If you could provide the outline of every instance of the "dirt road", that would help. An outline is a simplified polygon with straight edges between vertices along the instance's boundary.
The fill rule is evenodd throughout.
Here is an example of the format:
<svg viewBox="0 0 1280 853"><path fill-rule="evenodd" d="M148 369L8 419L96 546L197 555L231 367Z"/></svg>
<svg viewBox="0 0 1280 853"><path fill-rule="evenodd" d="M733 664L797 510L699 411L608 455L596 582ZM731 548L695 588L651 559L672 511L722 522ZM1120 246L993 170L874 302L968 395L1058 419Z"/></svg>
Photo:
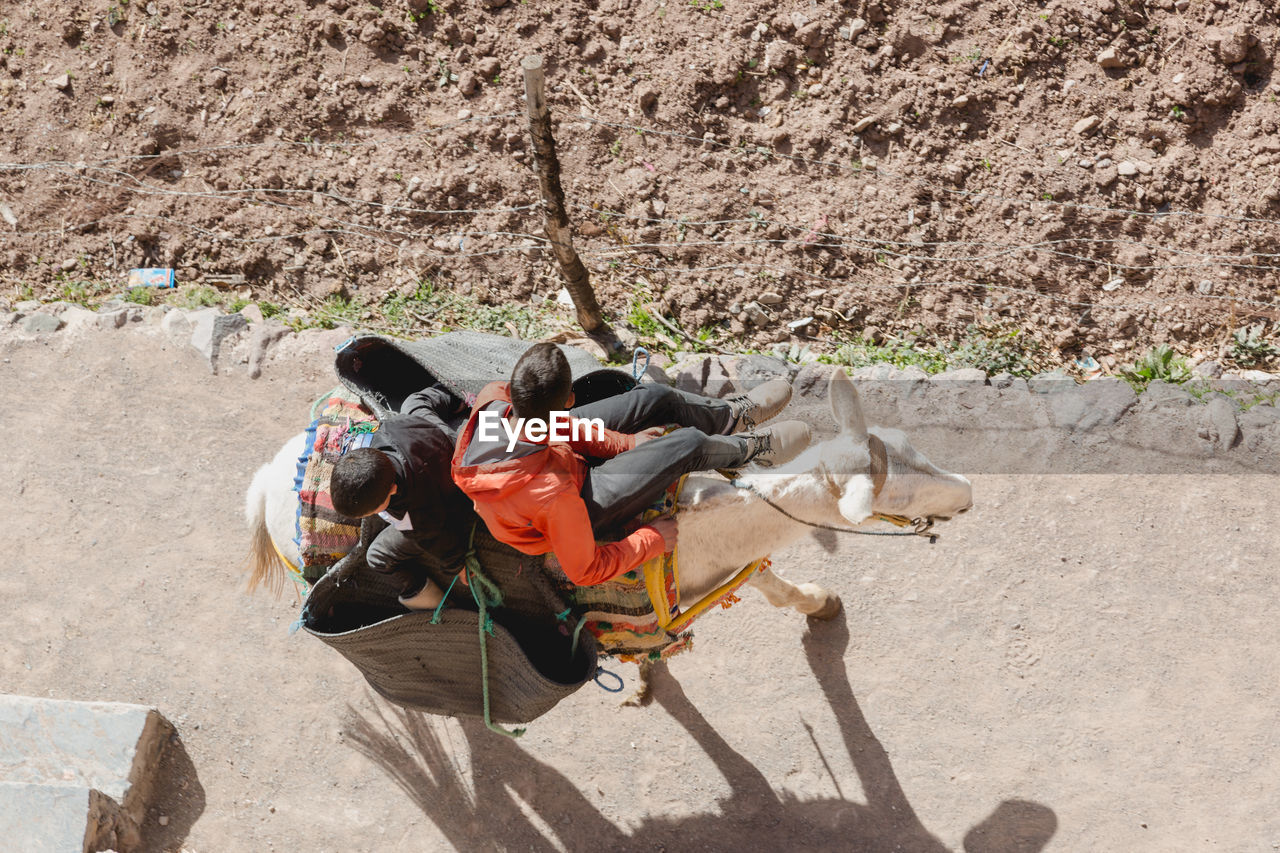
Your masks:
<svg viewBox="0 0 1280 853"><path fill-rule="evenodd" d="M240 502L250 476L305 420L309 402L334 384L325 340L283 348L257 381L237 369L215 377L193 352L150 327L108 332L0 333L0 382L9 446L0 463L11 556L1 577L0 692L143 703L160 708L180 733L168 795L148 821L158 849L199 851L642 850L1258 850L1280 845L1280 706L1276 507L1280 484L1273 475L1202 473L1189 461L1175 474L974 473L976 506L931 547L917 540L811 541L774 556L782 573L831 585L847 608L834 624L813 625L747 591L741 603L700 623L693 653L675 658L648 709L621 709L615 695L588 686L511 741L474 724L405 715L370 697L354 668L310 636L288 632L297 604L243 595L239 564L246 549ZM1091 455L1130 452L1119 444L1092 447ZM605 664L631 682L633 667Z"/></svg>

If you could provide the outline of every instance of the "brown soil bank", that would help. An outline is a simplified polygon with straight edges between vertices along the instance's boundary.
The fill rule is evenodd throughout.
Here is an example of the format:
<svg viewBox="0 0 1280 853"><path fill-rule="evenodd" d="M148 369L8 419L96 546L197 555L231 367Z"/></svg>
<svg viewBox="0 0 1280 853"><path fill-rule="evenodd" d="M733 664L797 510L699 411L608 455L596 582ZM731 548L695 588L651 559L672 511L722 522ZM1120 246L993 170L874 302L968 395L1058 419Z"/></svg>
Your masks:
<svg viewBox="0 0 1280 853"><path fill-rule="evenodd" d="M84 296L136 266L175 266L180 282L209 282L245 297L343 313L349 321L435 329L439 294L507 310L552 298L560 287L543 239L521 97L520 56L543 52L577 237L608 312L644 325L630 308L650 301L692 335L759 346L917 332L947 340L1022 328L1048 362L1093 355L1109 367L1160 341L1215 356L1240 324L1276 321L1280 234L1280 82L1274 78L1277 11L1263 0L1120 2L812 2L780 5L752 0L505 2L133 2L90 8L59 0L36 0L0 13L0 195L6 233L0 271L16 294ZM432 303L416 282L432 281Z"/></svg>

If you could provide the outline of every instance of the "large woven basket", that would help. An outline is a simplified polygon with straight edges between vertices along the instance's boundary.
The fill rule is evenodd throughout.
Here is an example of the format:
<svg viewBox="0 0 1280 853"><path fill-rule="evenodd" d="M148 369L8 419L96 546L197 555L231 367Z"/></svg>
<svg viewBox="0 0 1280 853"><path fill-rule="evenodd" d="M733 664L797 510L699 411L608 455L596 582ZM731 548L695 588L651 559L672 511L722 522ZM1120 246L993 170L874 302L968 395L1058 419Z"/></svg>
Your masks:
<svg viewBox="0 0 1280 853"><path fill-rule="evenodd" d="M474 331L458 331L419 341L401 341L374 335L355 336L341 346L336 355L335 368L341 383L361 397L379 419L395 412L406 397L439 380L462 399L476 394L489 382L509 379L516 363L531 343ZM582 350L560 344L569 363L574 381L573 392L580 405L629 390L638 383L628 372L602 366L594 357Z"/></svg>
<svg viewBox="0 0 1280 853"><path fill-rule="evenodd" d="M468 592L458 583L435 623L431 611L406 612L397 602L395 589L378 574L364 567L340 587L330 575L320 580L309 592L303 611L303 629L347 657L375 691L399 706L441 715L483 716L485 690L479 639L480 615ZM594 637L583 631L574 650L569 623L556 617L568 607L542 569L542 559L525 557L493 540L482 529L477 532L476 553L486 574L501 590L504 604L491 610L493 632L486 637L490 715L495 722L524 723L539 717L595 676L598 651Z"/></svg>

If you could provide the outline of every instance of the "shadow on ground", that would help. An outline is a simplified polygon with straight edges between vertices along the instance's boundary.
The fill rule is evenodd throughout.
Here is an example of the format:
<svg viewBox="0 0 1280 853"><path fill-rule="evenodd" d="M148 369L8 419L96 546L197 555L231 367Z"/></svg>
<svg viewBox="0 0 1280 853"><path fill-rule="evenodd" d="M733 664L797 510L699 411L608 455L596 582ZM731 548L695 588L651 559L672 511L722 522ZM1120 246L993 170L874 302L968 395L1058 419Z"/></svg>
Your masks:
<svg viewBox="0 0 1280 853"><path fill-rule="evenodd" d="M471 757L471 768L461 767L432 717L380 703L372 716L354 715L346 733L355 748L381 766L458 849L489 847L547 849L554 847L540 823L552 830L567 849L644 850L687 848L744 851L770 851L779 849L945 851L946 847L925 828L903 792L885 750L868 725L854 697L843 660L849 637L843 614L831 623L812 623L804 641L807 659L838 721L844 744L862 785L865 804L844 797L804 801L774 790L762 773L729 745L689 700L678 682L661 666L652 673L653 696L696 741L728 781L732 792L715 803L714 813L668 819L654 815L630 832L612 823L559 771L527 754L514 740L490 734L480 722L465 719L460 723ZM1008 800L965 834L965 853L1040 853L1057 829L1057 818L1050 808L1030 801Z"/></svg>
<svg viewBox="0 0 1280 853"><path fill-rule="evenodd" d="M204 811L206 802L204 789L198 779L195 767L178 733L174 732L165 748L156 785L156 798L146 816L142 831L143 843L140 849L145 853L157 853L179 849L196 821ZM167 817L166 825L160 825L159 816Z"/></svg>

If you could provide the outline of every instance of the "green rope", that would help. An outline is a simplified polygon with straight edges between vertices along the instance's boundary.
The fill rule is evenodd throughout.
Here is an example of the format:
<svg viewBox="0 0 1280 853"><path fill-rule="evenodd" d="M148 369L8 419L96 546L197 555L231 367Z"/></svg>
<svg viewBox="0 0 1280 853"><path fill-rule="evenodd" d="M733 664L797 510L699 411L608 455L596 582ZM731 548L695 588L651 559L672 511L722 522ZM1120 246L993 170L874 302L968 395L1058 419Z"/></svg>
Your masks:
<svg viewBox="0 0 1280 853"><path fill-rule="evenodd" d="M496 585L483 574L478 560L475 555L474 544L475 525L473 524L465 561L468 585L479 608L480 619L478 628L481 658L483 706L484 719L486 727L493 731L512 738L517 738L523 735L527 729L521 727L510 731L492 722L491 716L486 635L493 633L493 622L487 611L489 606L500 606L502 599L501 594Z"/></svg>
<svg viewBox="0 0 1280 853"><path fill-rule="evenodd" d="M441 601L436 608L431 619L431 624L439 624L441 618L441 614L449 596L461 573L457 573L454 577L448 588L445 592Z"/></svg>

